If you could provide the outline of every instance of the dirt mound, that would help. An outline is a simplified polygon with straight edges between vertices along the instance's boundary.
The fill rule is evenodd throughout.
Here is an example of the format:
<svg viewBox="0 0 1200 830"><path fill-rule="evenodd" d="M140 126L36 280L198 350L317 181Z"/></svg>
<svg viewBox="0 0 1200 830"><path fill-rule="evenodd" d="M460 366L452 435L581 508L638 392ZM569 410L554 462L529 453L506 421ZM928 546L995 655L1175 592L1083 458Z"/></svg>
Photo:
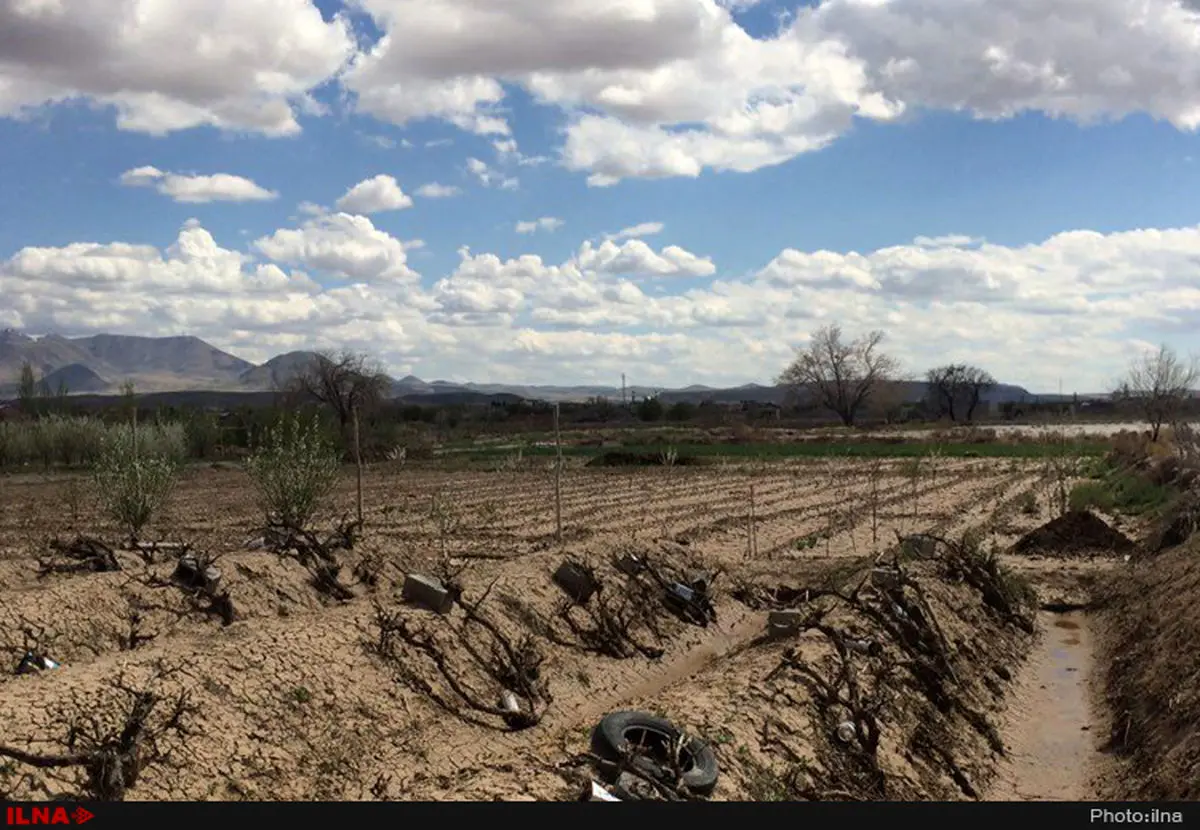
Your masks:
<svg viewBox="0 0 1200 830"><path fill-rule="evenodd" d="M1108 667L1105 678L1105 691L1113 717L1108 749L1118 761L1108 796L1118 800L1200 801L1200 732L1195 727L1200 718L1200 652L1195 645L1200 638L1200 612L1196 601L1200 594L1200 544L1193 540L1111 580L1102 596L1101 658Z"/></svg>
<svg viewBox="0 0 1200 830"><path fill-rule="evenodd" d="M636 452L616 450L602 453L589 461L586 466L591 467L650 466L686 465L693 466L701 463L701 459L693 456L673 456L667 452Z"/></svg>
<svg viewBox="0 0 1200 830"><path fill-rule="evenodd" d="M1077 555L1103 553L1122 554L1132 551L1135 546L1134 542L1090 511L1070 511L1031 531L1020 539L1010 548L1010 552L1020 554L1032 554L1063 557Z"/></svg>

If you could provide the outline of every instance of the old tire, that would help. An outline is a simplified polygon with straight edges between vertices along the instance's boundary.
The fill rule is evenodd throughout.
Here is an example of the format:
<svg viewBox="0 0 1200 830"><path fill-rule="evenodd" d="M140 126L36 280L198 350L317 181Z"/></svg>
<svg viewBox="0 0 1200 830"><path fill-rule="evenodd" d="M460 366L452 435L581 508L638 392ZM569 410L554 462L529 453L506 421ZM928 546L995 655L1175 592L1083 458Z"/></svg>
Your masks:
<svg viewBox="0 0 1200 830"><path fill-rule="evenodd" d="M592 752L601 757L614 762L620 760L628 746L641 744L650 747L667 747L679 739L682 732L669 721L647 713L632 711L618 711L606 715L593 730L591 740ZM718 768L716 756L710 745L695 737L690 737L685 747L685 756L681 782L696 795L709 795L717 784ZM667 759L663 754L661 768Z"/></svg>

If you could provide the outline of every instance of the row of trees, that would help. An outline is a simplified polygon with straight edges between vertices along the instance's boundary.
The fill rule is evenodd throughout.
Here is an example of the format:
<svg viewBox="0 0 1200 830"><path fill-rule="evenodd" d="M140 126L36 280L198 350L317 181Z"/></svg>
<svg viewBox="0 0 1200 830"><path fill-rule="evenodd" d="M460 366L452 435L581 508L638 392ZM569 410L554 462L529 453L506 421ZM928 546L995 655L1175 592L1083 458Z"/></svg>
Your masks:
<svg viewBox="0 0 1200 830"><path fill-rule="evenodd" d="M783 371L777 382L795 388L838 416L845 425L853 425L870 402L885 386L901 380L899 362L881 348L886 334L878 329L853 340L845 340L841 326L832 324L815 331L807 348L798 352L792 363ZM997 385L995 380L985 369L965 364L948 364L928 370L925 377L927 388L927 404L937 417L947 417L953 421L973 419L986 391Z"/></svg>
<svg viewBox="0 0 1200 830"><path fill-rule="evenodd" d="M876 330L853 339L846 338L840 325L832 324L818 329L777 379L780 384L794 388L796 396L831 411L847 426L857 423L871 404L878 404L903 381L900 363L883 349L886 333ZM381 365L365 354L347 351L317 354L277 388L285 409L315 404L330 414L344 446L353 451L357 461L361 453L360 422L378 409L387 396L390 382ZM1166 345L1133 361L1114 391L1114 400L1139 408L1157 438L1162 425L1176 419L1200 377L1200 368L1195 360L1185 361ZM987 392L997 385L993 376L982 368L961 362L930 368L924 375L926 390L925 410L936 417L962 422L973 421ZM66 389L51 390L37 380L31 365L24 365L19 382L20 408L31 415L47 414L65 406ZM634 406L635 415L644 421L687 420L690 408L679 404L669 408L652 396ZM123 390L127 407L136 407L134 390L128 383Z"/></svg>
<svg viewBox="0 0 1200 830"><path fill-rule="evenodd" d="M844 424L852 426L882 387L900 380L900 362L882 348L886 333L876 330L849 341L839 325L831 324L816 330L807 348L800 351L777 382L798 388L837 415ZM283 391L301 401L316 402L328 407L336 416L343 433L354 429L352 444L357 447L357 419L362 412L378 405L385 397L389 379L380 366L364 355L345 352L336 355L322 354L296 374ZM1135 406L1150 425L1153 439L1157 441L1162 425L1176 420L1200 378L1200 366L1195 359L1185 360L1165 344L1156 351L1134 359L1112 393L1115 400ZM972 422L987 392L995 388L997 381L987 370L962 362L933 367L925 372L927 407L938 417L945 417L954 422ZM657 420L666 414L655 397L640 401L638 415L644 420Z"/></svg>
<svg viewBox="0 0 1200 830"><path fill-rule="evenodd" d="M834 323L817 330L779 377L778 381L814 398L815 402L836 414L845 425L854 425L869 402L885 388L901 379L899 362L881 348L886 334L878 329L852 340L845 339L841 326ZM1177 419L1191 397L1200 377L1200 366L1194 358L1185 360L1165 344L1156 351L1135 358L1113 391L1114 401L1134 406L1150 425L1153 440L1157 440L1162 426ZM979 367L959 363L930 368L925 374L928 404L934 413L954 421L972 421L985 394L997 384L992 375Z"/></svg>

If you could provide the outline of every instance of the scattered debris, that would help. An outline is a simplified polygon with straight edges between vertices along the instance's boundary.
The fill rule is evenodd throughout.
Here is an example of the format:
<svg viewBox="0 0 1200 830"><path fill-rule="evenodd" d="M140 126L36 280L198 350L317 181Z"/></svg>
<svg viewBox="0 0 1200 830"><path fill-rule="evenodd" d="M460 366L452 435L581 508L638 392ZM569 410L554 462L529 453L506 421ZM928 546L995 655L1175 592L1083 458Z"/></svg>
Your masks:
<svg viewBox="0 0 1200 830"><path fill-rule="evenodd" d="M780 638L798 635L804 626L807 615L798 609L771 610L768 615L767 625L768 633L771 637Z"/></svg>
<svg viewBox="0 0 1200 830"><path fill-rule="evenodd" d="M181 557L169 578L162 578L153 574L143 574L133 579L140 584L151 589L176 588L188 598L191 610L219 618L223 626L231 625L236 620L236 612L228 588L222 585L222 573L215 565L218 557L204 552L193 552L189 549Z"/></svg>
<svg viewBox="0 0 1200 830"><path fill-rule="evenodd" d="M581 796L578 800L583 801L595 801L618 802L622 800L615 796L599 783L595 781L589 781L584 787Z"/></svg>
<svg viewBox="0 0 1200 830"><path fill-rule="evenodd" d="M15 670L15 675L26 675L59 668L61 664L49 657L49 653L53 650L57 635L49 631L44 626L26 625L22 629L22 642L21 646L5 645L3 649L16 657L18 661Z"/></svg>
<svg viewBox="0 0 1200 830"><path fill-rule="evenodd" d="M519 701L515 693L505 688L500 694L499 703L501 710L510 715L517 715L521 712Z"/></svg>
<svg viewBox="0 0 1200 830"><path fill-rule="evenodd" d="M632 577L637 576L645 570L646 565L643 559L632 553L624 553L614 559L613 566L620 572Z"/></svg>
<svg viewBox="0 0 1200 830"><path fill-rule="evenodd" d="M446 587L441 581L434 577L422 574L412 573L406 575L402 588L402 600L411 603L421 605L439 614L446 614L452 609L455 599L453 592Z"/></svg>
<svg viewBox="0 0 1200 830"><path fill-rule="evenodd" d="M622 801L632 801L663 800L663 794L659 784L655 781L627 771L619 774L611 786L612 793Z"/></svg>
<svg viewBox="0 0 1200 830"><path fill-rule="evenodd" d="M554 573L552 578L556 585L573 601L578 604L586 604L597 591L599 587L594 571L589 567L581 563L565 559Z"/></svg>
<svg viewBox="0 0 1200 830"><path fill-rule="evenodd" d="M209 562L201 563L201 557L193 553L185 553L180 557L173 577L185 588L210 592L216 592L222 577L221 571Z"/></svg>
<svg viewBox="0 0 1200 830"><path fill-rule="evenodd" d="M711 577L699 575L694 573L685 578L690 582L676 581L664 584L664 599L666 606L687 622L704 627L716 621L716 613L710 592ZM656 579L663 581L655 572Z"/></svg>
<svg viewBox="0 0 1200 830"><path fill-rule="evenodd" d="M32 674L47 670L51 670L59 668L60 664L49 657L32 651L25 653L15 670L15 674L20 675Z"/></svg>
<svg viewBox="0 0 1200 830"><path fill-rule="evenodd" d="M1023 536L1009 549L1012 553L1058 557L1104 554L1122 554L1132 551L1136 544L1126 536L1108 525L1104 520L1087 510L1067 512Z"/></svg>
<svg viewBox="0 0 1200 830"><path fill-rule="evenodd" d="M835 733L838 739L843 743L850 743L857 736L857 729L854 722L850 721L844 721L838 725Z"/></svg>
<svg viewBox="0 0 1200 830"><path fill-rule="evenodd" d="M712 747L700 738L689 735L669 721L648 713L633 711L618 711L606 715L594 728L591 738L592 758L599 768L601 780L628 791L631 776L650 786L659 798L670 800L687 800L710 795L718 781L718 762ZM636 793L629 792L635 798L640 798Z"/></svg>

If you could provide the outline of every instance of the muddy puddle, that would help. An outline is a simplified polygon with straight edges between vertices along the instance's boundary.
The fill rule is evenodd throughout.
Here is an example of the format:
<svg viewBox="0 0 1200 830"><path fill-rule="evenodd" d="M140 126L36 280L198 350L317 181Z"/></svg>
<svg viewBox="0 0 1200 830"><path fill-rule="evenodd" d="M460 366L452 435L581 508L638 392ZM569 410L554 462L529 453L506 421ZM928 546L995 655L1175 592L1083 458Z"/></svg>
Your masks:
<svg viewBox="0 0 1200 830"><path fill-rule="evenodd" d="M1090 799L1097 755L1089 684L1093 658L1093 644L1086 615L1081 611L1058 614L1044 613L1039 620L1042 636L1020 673L1002 731L1009 757L1002 762L996 779L986 800L1051 801Z"/></svg>

